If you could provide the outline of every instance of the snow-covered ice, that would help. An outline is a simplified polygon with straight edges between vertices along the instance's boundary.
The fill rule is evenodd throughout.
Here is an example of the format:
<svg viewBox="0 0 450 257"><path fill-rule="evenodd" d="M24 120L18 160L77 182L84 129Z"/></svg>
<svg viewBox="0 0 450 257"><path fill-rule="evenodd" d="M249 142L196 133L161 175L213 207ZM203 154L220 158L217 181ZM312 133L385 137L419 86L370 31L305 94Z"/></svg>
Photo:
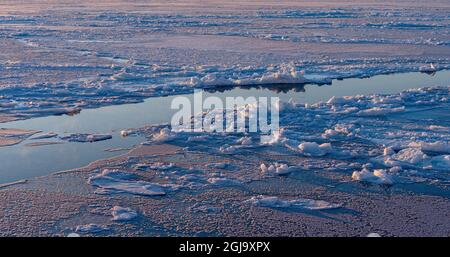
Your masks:
<svg viewBox="0 0 450 257"><path fill-rule="evenodd" d="M99 188L95 191L100 194L109 193L126 193L138 195L151 196L160 196L166 194L164 187L158 184L144 181L138 181L130 179L130 174L116 170L103 170L101 173L90 177L88 183L93 186Z"/></svg>
<svg viewBox="0 0 450 257"><path fill-rule="evenodd" d="M3 29L0 33L0 49L4 49L0 63L0 108L4 114L22 119L50 115L73 115L85 108L142 101L142 97L171 95L191 92L195 88L212 88L228 86L243 86L279 84L327 83L336 78L361 77L396 72L419 71L431 73L450 67L449 56L450 48L448 13L439 1L430 1L425 5L415 1L408 1L409 9L398 3L355 6L335 3L328 5L320 3L310 7L307 3L292 1L280 5L272 3L248 4L241 2L236 6L223 3L207 3L202 12L196 11L195 5L165 3L157 6L131 4L124 1L119 1L112 6L98 10L96 5L87 3L83 5L50 3L40 3L41 8L29 8L25 18L13 9L22 10L27 3L9 4L0 19ZM383 115L387 112L401 112L401 108L370 107L359 111L361 115ZM138 7L139 12L127 12Z"/></svg>
<svg viewBox="0 0 450 257"><path fill-rule="evenodd" d="M381 169L377 169L372 172L366 169L361 170L363 171L357 171L353 172L352 177L353 180L367 182L378 184L381 184L390 185L394 184L394 181L391 175L389 175L386 171Z"/></svg>
<svg viewBox="0 0 450 257"><path fill-rule="evenodd" d="M312 210L324 210L340 208L343 205L339 204L335 204L320 200L304 199L295 199L289 200L281 199L275 196L266 196L261 195L255 196L245 201L256 206L274 208L284 208Z"/></svg>
<svg viewBox="0 0 450 257"><path fill-rule="evenodd" d="M329 143L318 144L314 142L302 142L298 147L301 153L307 156L311 156L316 157L323 156L332 152L333 150L331 144Z"/></svg>
<svg viewBox="0 0 450 257"><path fill-rule="evenodd" d="M138 216L137 212L133 210L130 208L126 208L118 206L114 206L111 210L113 212L111 212L113 217L112 220L115 221L128 221L134 219Z"/></svg>

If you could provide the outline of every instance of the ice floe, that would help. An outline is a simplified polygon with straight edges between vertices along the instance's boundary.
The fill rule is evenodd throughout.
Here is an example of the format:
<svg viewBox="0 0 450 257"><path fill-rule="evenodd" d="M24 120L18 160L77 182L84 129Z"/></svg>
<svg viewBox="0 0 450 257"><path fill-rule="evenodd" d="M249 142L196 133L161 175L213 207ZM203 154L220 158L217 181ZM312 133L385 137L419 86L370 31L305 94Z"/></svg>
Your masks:
<svg viewBox="0 0 450 257"><path fill-rule="evenodd" d="M111 213L113 217L112 220L115 221L129 221L136 218L138 216L137 212L133 210L130 208L126 208L118 206L114 206L111 210L112 211Z"/></svg>
<svg viewBox="0 0 450 257"><path fill-rule="evenodd" d="M112 135L108 134L70 134L70 135L59 137L63 140L65 140L71 142L94 142L108 140L112 138Z"/></svg>
<svg viewBox="0 0 450 257"><path fill-rule="evenodd" d="M447 142L443 141L441 142L430 142L432 143L426 142L412 142L407 146L412 147L417 147L423 150L423 151L427 151L441 153L450 153L450 142ZM447 130L447 133L450 133L450 130Z"/></svg>
<svg viewBox="0 0 450 257"><path fill-rule="evenodd" d="M301 209L308 210L324 210L340 208L343 205L339 204L335 204L320 200L305 199L299 198L301 199L295 199L289 200L281 199L275 196L266 196L261 195L257 196L254 196L248 200L244 201L256 206L272 208L287 208L296 209L303 210Z"/></svg>
<svg viewBox="0 0 450 257"><path fill-rule="evenodd" d="M35 134L39 133L41 131L29 130L20 129L4 128L0 128L0 147L5 146L10 146L18 144Z"/></svg>
<svg viewBox="0 0 450 257"><path fill-rule="evenodd" d="M105 169L99 174L89 177L88 182L91 186L97 187L96 193L102 194L113 193L125 193L137 195L150 196L161 196L166 194L165 187L161 185L144 181L130 179L131 175L127 173L117 170L109 170Z"/></svg>
<svg viewBox="0 0 450 257"><path fill-rule="evenodd" d="M58 134L53 132L48 132L50 133L47 133L35 136L29 139L35 140L44 139L54 138L58 136Z"/></svg>
<svg viewBox="0 0 450 257"><path fill-rule="evenodd" d="M305 155L308 156L318 157L323 156L332 152L334 150L333 149L330 143L326 143L320 144L320 145L314 142L302 142L298 147L300 152Z"/></svg>
<svg viewBox="0 0 450 257"><path fill-rule="evenodd" d="M441 156L436 156L432 158L431 159L429 162L430 168L434 169L450 171L450 155L439 155Z"/></svg>

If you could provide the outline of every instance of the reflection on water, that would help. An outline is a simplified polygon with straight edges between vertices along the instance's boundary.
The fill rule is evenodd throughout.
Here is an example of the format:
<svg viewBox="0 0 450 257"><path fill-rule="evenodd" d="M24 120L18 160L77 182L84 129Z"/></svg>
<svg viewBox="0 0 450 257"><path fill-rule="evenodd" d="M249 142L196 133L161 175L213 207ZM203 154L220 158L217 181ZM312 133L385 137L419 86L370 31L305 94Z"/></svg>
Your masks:
<svg viewBox="0 0 450 257"><path fill-rule="evenodd" d="M71 133L113 133L113 139L94 143L67 143L32 147L24 146L32 140L10 147L0 147L0 183L4 183L48 174L52 172L80 167L86 165L92 161L117 155L121 152L109 152L104 150L108 148L129 148L143 141L143 138L135 137L121 138L118 133L122 129L169 122L173 114L177 111L170 108L171 102L176 96L150 98L139 104L129 104L82 110L77 116L52 116L0 124L0 127L39 130L45 132L54 132L60 135ZM370 78L335 80L329 85L274 85L236 88L224 87L205 91L204 97L215 96L222 98L240 96L268 97L277 96L283 101L287 101L292 98L297 102L310 103L327 100L333 96L340 96L366 94L389 94L401 92L407 89L428 86L450 86L450 71L439 71L432 76L422 73L410 73L374 76ZM192 100L193 95L184 95Z"/></svg>

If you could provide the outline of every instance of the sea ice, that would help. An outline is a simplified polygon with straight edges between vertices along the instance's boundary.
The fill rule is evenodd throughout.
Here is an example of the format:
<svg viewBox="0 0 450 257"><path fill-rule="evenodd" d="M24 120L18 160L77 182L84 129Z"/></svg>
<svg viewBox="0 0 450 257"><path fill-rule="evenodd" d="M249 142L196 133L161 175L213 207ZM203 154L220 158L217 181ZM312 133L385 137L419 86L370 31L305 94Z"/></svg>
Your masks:
<svg viewBox="0 0 450 257"><path fill-rule="evenodd" d="M393 155L392 157L396 160L411 164L417 164L422 163L428 160L429 158L428 156L419 149L417 148L406 148Z"/></svg>
<svg viewBox="0 0 450 257"><path fill-rule="evenodd" d="M85 225L80 225L76 227L75 232L80 233L85 233L83 234L90 233L99 233L108 230L108 228L107 227L103 225L92 224L89 224Z"/></svg>
<svg viewBox="0 0 450 257"><path fill-rule="evenodd" d="M358 171L353 172L352 177L352 179L358 181L362 181L377 184L381 184L390 185L394 184L394 180L393 179L386 171L381 169L377 169L372 172L371 172L367 169L363 169L363 170L358 172Z"/></svg>
<svg viewBox="0 0 450 257"><path fill-rule="evenodd" d="M34 140L45 139L53 138L58 136L58 134L52 132L48 132L50 133L47 133L35 136L30 139Z"/></svg>
<svg viewBox="0 0 450 257"><path fill-rule="evenodd" d="M6 146L10 146L21 143L24 140L35 134L41 132L39 131L32 130L16 129L4 128L0 128L0 147Z"/></svg>
<svg viewBox="0 0 450 257"><path fill-rule="evenodd" d="M262 175L268 175L268 176L276 174L281 176L290 174L291 173L298 170L298 167L294 166L289 166L286 164L280 163L276 163L272 164L267 167L263 162L260 166L261 171Z"/></svg>
<svg viewBox="0 0 450 257"><path fill-rule="evenodd" d="M112 135L108 134L69 134L71 135L61 137L62 140L64 140L72 142L94 142L108 140L112 138Z"/></svg>
<svg viewBox="0 0 450 257"><path fill-rule="evenodd" d="M152 137L153 140L158 142L162 142L169 141L175 138L176 136L176 134L172 132L169 128L162 128L160 131L153 134Z"/></svg>
<svg viewBox="0 0 450 257"><path fill-rule="evenodd" d="M175 165L172 163L168 163L156 162L149 166L149 169L158 170L168 170L174 167Z"/></svg>
<svg viewBox="0 0 450 257"><path fill-rule="evenodd" d="M232 186L237 186L242 185L242 182L234 179L226 178L209 178L207 181L212 185L217 186L221 186L225 187Z"/></svg>
<svg viewBox="0 0 450 257"><path fill-rule="evenodd" d="M333 204L322 200L302 199L302 198L290 200L284 200L279 198L275 196L268 196L258 195L260 196L255 196L250 199L244 202L250 203L256 206L274 208L290 208L294 209L317 210L324 210L340 208L342 206L339 204Z"/></svg>
<svg viewBox="0 0 450 257"><path fill-rule="evenodd" d="M437 156L433 157L430 161L431 167L434 169L438 169L443 170L450 171L450 155L440 155L442 156Z"/></svg>
<svg viewBox="0 0 450 257"><path fill-rule="evenodd" d="M374 107L369 109L359 111L357 114L357 115L362 116L381 116L389 114L404 112L405 111L405 107L390 108Z"/></svg>
<svg viewBox="0 0 450 257"><path fill-rule="evenodd" d="M137 217L138 216L137 212L133 210L130 208L126 208L118 206L115 206L111 209L113 218L111 219L114 221L128 221L133 219Z"/></svg>
<svg viewBox="0 0 450 257"><path fill-rule="evenodd" d="M409 145L409 147L417 147L423 150L423 151L427 151L441 153L450 153L450 143L448 142L443 141L441 142L434 142L430 143L426 142L411 142Z"/></svg>
<svg viewBox="0 0 450 257"><path fill-rule="evenodd" d="M301 153L307 156L318 157L323 156L332 152L333 151L332 147L330 143L324 143L320 145L314 142L302 142L298 147Z"/></svg>
<svg viewBox="0 0 450 257"><path fill-rule="evenodd" d="M130 174L125 173L117 170L103 170L100 174L89 177L88 183L100 189L97 193L126 193L138 195L151 196L161 196L166 194L164 187L158 184L144 181L129 180Z"/></svg>

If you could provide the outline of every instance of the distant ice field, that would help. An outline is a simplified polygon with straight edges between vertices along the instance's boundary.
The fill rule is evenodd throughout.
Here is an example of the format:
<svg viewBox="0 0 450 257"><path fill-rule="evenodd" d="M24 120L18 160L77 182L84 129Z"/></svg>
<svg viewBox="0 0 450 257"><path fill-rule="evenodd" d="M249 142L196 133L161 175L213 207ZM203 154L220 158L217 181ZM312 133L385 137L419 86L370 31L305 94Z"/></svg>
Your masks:
<svg viewBox="0 0 450 257"><path fill-rule="evenodd" d="M399 3L362 2L358 4L337 1L326 4L315 2L283 2L259 1L250 3L240 2L232 3L187 1L174 5L157 2L128 4L121 2L108 3L62 4L51 2L44 4L29 1L20 4L8 3L0 14L0 111L2 116L14 116L22 119L56 114L75 113L80 109L141 101L146 97L189 93L198 88L212 89L224 86L243 86L277 84L328 83L335 78L364 77L380 74L429 70L431 65L437 70L450 68L450 7L441 1L427 1L427 5L417 1L403 1Z"/></svg>

